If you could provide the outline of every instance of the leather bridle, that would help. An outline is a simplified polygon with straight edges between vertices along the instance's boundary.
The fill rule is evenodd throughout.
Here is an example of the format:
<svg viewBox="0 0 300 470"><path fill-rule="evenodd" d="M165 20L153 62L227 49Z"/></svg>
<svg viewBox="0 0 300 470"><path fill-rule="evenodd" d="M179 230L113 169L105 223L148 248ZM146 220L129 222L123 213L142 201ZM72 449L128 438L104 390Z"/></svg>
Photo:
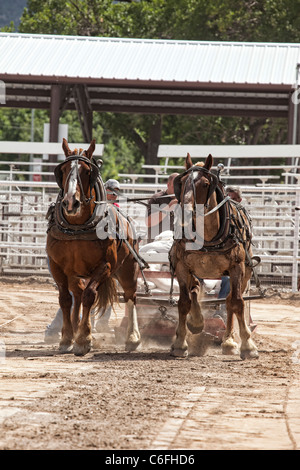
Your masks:
<svg viewBox="0 0 300 470"><path fill-rule="evenodd" d="M184 193L188 182L190 182L192 187L193 195L193 205L195 209L196 203L196 192L195 181L193 176L193 172L196 171L204 173L203 177L206 176L209 181L210 185L204 205L206 208L208 205L208 201L211 196L214 192L219 182L219 178L204 167L199 167L201 166L194 165L187 170L183 173L177 176L174 181L174 188L175 196L180 203L181 201L182 178L187 175L189 175L185 182Z"/></svg>
<svg viewBox="0 0 300 470"><path fill-rule="evenodd" d="M57 183L64 195L68 183L73 173L76 172L76 177L80 188L81 196L81 202L86 205L95 197L92 194L92 190L96 183L97 179L99 175L99 169L97 165L91 161L81 153L80 155L75 155L67 157L65 161L64 161L55 168L54 172ZM79 162L81 161L88 165L90 169L90 197L87 197L84 192L82 181L79 172ZM71 161L74 161L75 163L74 167L70 171L67 176L66 181L64 186L63 183L62 166Z"/></svg>

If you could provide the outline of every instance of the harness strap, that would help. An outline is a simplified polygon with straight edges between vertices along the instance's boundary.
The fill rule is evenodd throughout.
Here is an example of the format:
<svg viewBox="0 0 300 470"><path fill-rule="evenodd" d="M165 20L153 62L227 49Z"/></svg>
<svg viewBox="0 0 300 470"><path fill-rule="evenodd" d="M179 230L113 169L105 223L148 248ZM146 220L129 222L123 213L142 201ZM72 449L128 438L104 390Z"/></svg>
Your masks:
<svg viewBox="0 0 300 470"><path fill-rule="evenodd" d="M230 196L226 196L221 202L210 211L204 214L204 218L205 217L212 214L213 213L223 206L230 198Z"/></svg>
<svg viewBox="0 0 300 470"><path fill-rule="evenodd" d="M248 249L246 245L246 241L242 237L241 231L237 224L236 223L236 228L238 231L240 235L240 240L239 240L243 245L245 252L247 263L250 268L251 268L255 282L256 287L259 291L261 296L264 297L265 295L265 290L262 289L259 277L255 268L260 264L261 260L260 256L255 256L251 258ZM254 261L258 262L255 264L252 262Z"/></svg>

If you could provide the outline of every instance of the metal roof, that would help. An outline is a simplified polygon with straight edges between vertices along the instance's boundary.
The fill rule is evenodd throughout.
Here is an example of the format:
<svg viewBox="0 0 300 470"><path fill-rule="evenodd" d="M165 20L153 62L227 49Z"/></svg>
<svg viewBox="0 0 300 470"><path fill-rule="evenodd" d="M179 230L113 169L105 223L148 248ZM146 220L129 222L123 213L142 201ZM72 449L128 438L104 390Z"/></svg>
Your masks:
<svg viewBox="0 0 300 470"><path fill-rule="evenodd" d="M10 33L0 33L0 74L6 76L57 77L61 78L105 80L168 82L248 84L259 85L267 84L291 86L295 80L295 67L300 58L300 44L219 42L159 40L104 38L97 37L37 35Z"/></svg>
<svg viewBox="0 0 300 470"><path fill-rule="evenodd" d="M187 41L65 36L0 33L0 78L6 85L6 106L50 108L52 85L62 85L65 99L63 106L67 109L77 109L75 87L84 86L84 99L93 111L107 111L176 114L250 115L255 116L287 116L292 88L296 78L296 66L300 59L300 44Z"/></svg>

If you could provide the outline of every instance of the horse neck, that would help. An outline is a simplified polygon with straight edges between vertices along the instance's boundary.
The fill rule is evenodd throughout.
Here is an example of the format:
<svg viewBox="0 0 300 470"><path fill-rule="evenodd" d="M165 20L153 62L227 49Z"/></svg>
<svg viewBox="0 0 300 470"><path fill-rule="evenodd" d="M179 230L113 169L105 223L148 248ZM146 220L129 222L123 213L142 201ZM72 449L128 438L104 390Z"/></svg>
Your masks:
<svg viewBox="0 0 300 470"><path fill-rule="evenodd" d="M217 234L219 230L220 226L219 212L217 209L216 211L209 215L205 217L204 222L204 240L209 241L213 239ZM217 201L216 194L215 191L209 199L207 208L205 209L205 213L209 212L217 206Z"/></svg>

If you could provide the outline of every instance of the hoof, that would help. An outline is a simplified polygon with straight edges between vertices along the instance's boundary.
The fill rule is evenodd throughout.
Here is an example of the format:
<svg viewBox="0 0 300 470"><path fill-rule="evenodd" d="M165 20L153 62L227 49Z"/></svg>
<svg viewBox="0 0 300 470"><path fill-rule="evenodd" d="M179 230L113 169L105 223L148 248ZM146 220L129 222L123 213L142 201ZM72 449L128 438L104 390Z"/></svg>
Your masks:
<svg viewBox="0 0 300 470"><path fill-rule="evenodd" d="M75 342L73 346L73 351L74 355L79 356L83 356L87 354L91 349L91 342L88 342L84 344L79 344Z"/></svg>
<svg viewBox="0 0 300 470"><path fill-rule="evenodd" d="M240 356L242 360L249 359L257 359L259 358L259 354L256 348L252 350L245 350L241 351Z"/></svg>
<svg viewBox="0 0 300 470"><path fill-rule="evenodd" d="M177 357L184 358L188 357L188 349L186 348L183 349L175 348L172 345L171 349L170 354L172 357Z"/></svg>
<svg viewBox="0 0 300 470"><path fill-rule="evenodd" d="M125 351L130 352L135 351L138 347L139 346L141 341L139 340L137 341L130 341L125 343Z"/></svg>
<svg viewBox="0 0 300 470"><path fill-rule="evenodd" d="M223 343L222 346L222 354L225 355L240 355L240 350L238 344L233 342L229 342L231 343Z"/></svg>
<svg viewBox="0 0 300 470"><path fill-rule="evenodd" d="M71 353L73 350L73 343L60 343L59 346L59 352L63 354Z"/></svg>

